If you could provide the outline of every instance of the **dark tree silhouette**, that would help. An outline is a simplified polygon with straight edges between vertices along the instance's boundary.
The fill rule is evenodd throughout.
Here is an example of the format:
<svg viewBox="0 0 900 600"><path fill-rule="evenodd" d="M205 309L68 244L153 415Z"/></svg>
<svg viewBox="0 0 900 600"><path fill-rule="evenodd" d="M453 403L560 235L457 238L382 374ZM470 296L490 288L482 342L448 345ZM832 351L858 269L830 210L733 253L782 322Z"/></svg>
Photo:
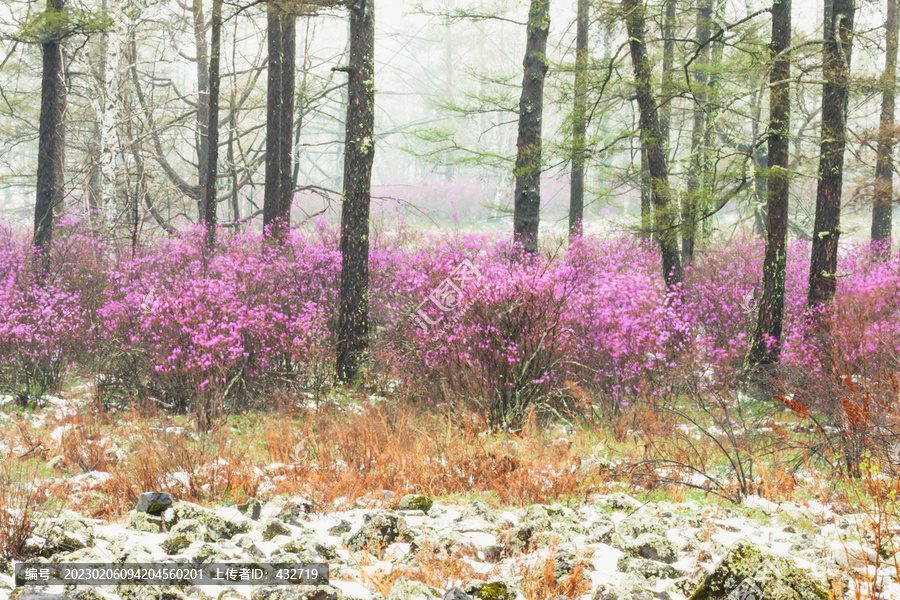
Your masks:
<svg viewBox="0 0 900 600"><path fill-rule="evenodd" d="M340 247L342 256L337 351L337 378L343 382L351 382L356 378L368 346L369 229L371 175L375 151L374 128L374 0L350 0L347 4L350 20L350 49L349 64L341 69L348 73L348 101L345 131L344 179Z"/></svg>
<svg viewBox="0 0 900 600"><path fill-rule="evenodd" d="M882 242L885 247L885 256L889 255L892 228L893 166L892 160L895 111L895 88L897 77L896 66L898 50L898 0L887 0L887 11L885 23L886 35L886 48L885 65L881 80L882 90L882 102L878 142L877 141L875 180L871 233L872 241Z"/></svg>
<svg viewBox="0 0 900 600"><path fill-rule="evenodd" d="M529 12L522 90L520 100L517 145L517 156L515 165L514 222L514 241L521 244L526 252L534 254L537 250L540 211L540 187L542 144L541 135L544 79L548 68L546 49L549 30L549 0L532 0Z"/></svg>
<svg viewBox="0 0 900 600"><path fill-rule="evenodd" d="M623 0L623 4L635 80L635 93L639 110L640 132L642 145L647 158L647 167L650 177L651 195L654 211L654 230L660 249L664 278L669 289L683 282L683 273L677 249L677 233L668 176L664 144L661 134L656 102L652 92L652 70L647 56L644 29L645 25L643 0Z"/></svg>
<svg viewBox="0 0 900 600"><path fill-rule="evenodd" d="M846 124L849 93L848 89L854 12L853 0L825 0L823 69L824 75L822 106L822 131L814 229L812 244L808 299L809 306L819 306L832 301L836 288L837 249L840 232L840 220L844 149L846 142Z"/></svg>
<svg viewBox="0 0 900 600"><path fill-rule="evenodd" d="M583 231L584 199L584 174L586 139L586 118L589 14L590 0L577 0L577 7L575 80L574 85L574 101L572 121L573 133L572 143L569 224L569 237L580 237Z"/></svg>
<svg viewBox="0 0 900 600"><path fill-rule="evenodd" d="M48 264L53 230L55 209L62 204L63 196L64 146L64 117L66 102L66 93L61 42L65 8L65 0L48 0L47 7L49 28L42 43L42 61L41 104L39 122L39 138L33 244L44 266Z"/></svg>
<svg viewBox="0 0 900 600"><path fill-rule="evenodd" d="M775 0L772 9L772 57L770 99L770 113L768 139L768 163L766 221L766 247L763 270L763 293L760 302L757 326L751 347L750 364L770 364L779 360L779 344L782 331L786 270L786 238L788 222L789 182L788 172L790 133L790 56L788 52L791 40L791 0Z"/></svg>

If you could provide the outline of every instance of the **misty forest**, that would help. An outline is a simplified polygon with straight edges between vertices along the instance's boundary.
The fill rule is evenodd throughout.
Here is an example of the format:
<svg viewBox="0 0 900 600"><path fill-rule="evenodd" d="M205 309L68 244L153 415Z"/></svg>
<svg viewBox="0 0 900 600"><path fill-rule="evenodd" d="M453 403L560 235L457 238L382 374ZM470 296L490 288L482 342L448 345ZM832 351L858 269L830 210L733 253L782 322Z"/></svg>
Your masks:
<svg viewBox="0 0 900 600"><path fill-rule="evenodd" d="M356 599L361 600L900 600L900 259L893 241L899 0L332 0L4 0L0 22L0 600Z"/></svg>

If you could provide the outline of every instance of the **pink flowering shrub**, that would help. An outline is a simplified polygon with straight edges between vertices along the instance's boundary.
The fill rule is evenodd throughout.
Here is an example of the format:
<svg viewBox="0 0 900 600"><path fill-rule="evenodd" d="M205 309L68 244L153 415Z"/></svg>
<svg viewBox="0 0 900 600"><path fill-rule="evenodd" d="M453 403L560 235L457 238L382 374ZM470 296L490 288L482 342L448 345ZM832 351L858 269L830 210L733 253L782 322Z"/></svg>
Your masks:
<svg viewBox="0 0 900 600"><path fill-rule="evenodd" d="M291 381L304 387L320 385L330 362L334 342L328 330L329 317L336 298L333 275L338 254L327 248L330 239L295 233L283 249L277 249L253 233L232 237L211 259L204 259L202 232L194 230L181 239L162 241L134 260L124 262L113 274L114 283L101 313L106 323L109 375L133 391L143 390L174 406L183 407L196 395L238 396L271 388L279 381Z"/></svg>
<svg viewBox="0 0 900 600"><path fill-rule="evenodd" d="M78 251L62 252L76 247L83 254L91 255L79 241L62 238L58 249L51 258L50 272L43 272L32 256L32 247L27 236L4 228L0 233L0 392L16 395L24 401L39 397L45 392L58 386L61 377L84 353L85 348L90 347L88 304L91 288L79 289L79 282L90 266L78 263Z"/></svg>
<svg viewBox="0 0 900 600"><path fill-rule="evenodd" d="M730 386L740 377L756 322L761 287L762 243L753 238L704 247L677 293L666 292L655 247L626 238L586 238L567 248L564 243L525 262L517 260L510 244L487 235L424 234L402 226L392 231L373 230L370 263L370 373L381 378L416 383L423 399L451 404L462 401L482 411L495 424L518 422L536 402L562 412L572 407L571 386L586 390L609 414L638 397L688 385ZM0 381L5 393L41 393L72 367L100 376L101 388L123 391L124 398L147 396L182 410L201 397L233 403L288 385L315 392L332 383L340 260L337 230L321 225L292 231L283 247L270 244L259 233L221 233L218 250L207 257L200 230L132 247L101 243L84 224L66 223L57 229L49 273L35 272L29 236L0 231ZM867 374L896 369L900 352L900 275L896 258L877 261L867 247L852 248L841 255L839 287L831 313L832 337L827 349L810 333L805 306L809 248L805 242L789 243L782 352L785 367L816 375L827 351L844 374Z"/></svg>

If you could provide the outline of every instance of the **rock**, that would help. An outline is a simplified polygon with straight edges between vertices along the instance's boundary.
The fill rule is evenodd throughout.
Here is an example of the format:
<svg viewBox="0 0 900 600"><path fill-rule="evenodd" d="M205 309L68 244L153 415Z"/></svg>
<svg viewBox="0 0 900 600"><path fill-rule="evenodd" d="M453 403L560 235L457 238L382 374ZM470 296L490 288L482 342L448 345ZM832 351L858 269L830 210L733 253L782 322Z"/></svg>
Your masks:
<svg viewBox="0 0 900 600"><path fill-rule="evenodd" d="M623 555L619 559L617 566L618 571L627 573L631 572L635 572L639 573L650 580L659 579L676 579L686 576L685 572L669 564L665 564L654 560Z"/></svg>
<svg viewBox="0 0 900 600"><path fill-rule="evenodd" d="M632 512L637 510L642 507L642 503L630 496L621 492L615 492L615 493L599 497L596 503L600 507L609 509L615 511L625 511Z"/></svg>
<svg viewBox="0 0 900 600"><path fill-rule="evenodd" d="M251 596L251 600L345 600L345 597L334 587L325 585L323 586L297 588L286 586L254 586L254 590Z"/></svg>
<svg viewBox="0 0 900 600"><path fill-rule="evenodd" d="M174 555L189 547L192 543L203 540L203 535L202 526L198 521L191 519L186 519L176 523L172 528L161 545L162 549L169 555Z"/></svg>
<svg viewBox="0 0 900 600"><path fill-rule="evenodd" d="M191 519L204 523L213 512L197 504L184 501L177 501L171 505L173 517L166 521L171 525L180 520Z"/></svg>
<svg viewBox="0 0 900 600"><path fill-rule="evenodd" d="M135 510L157 516L161 515L164 511L172 505L174 500L171 494L163 492L145 492L140 494Z"/></svg>
<svg viewBox="0 0 900 600"><path fill-rule="evenodd" d="M737 543L691 595L689 600L723 600L737 598L764 600L829 600L830 596L821 583L813 579L789 559L760 550L748 542L742 541Z"/></svg>
<svg viewBox="0 0 900 600"><path fill-rule="evenodd" d="M609 586L605 584L600 584L592 596L592 600L652 600L652 595L645 590L639 589Z"/></svg>
<svg viewBox="0 0 900 600"><path fill-rule="evenodd" d="M326 532L330 535L339 536L350 531L351 530L351 526L349 522L343 519L341 519L339 523L329 528Z"/></svg>
<svg viewBox="0 0 900 600"><path fill-rule="evenodd" d="M465 593L461 588L454 586L447 590L444 594L442 600L472 600L472 597Z"/></svg>
<svg viewBox="0 0 900 600"><path fill-rule="evenodd" d="M269 541L280 535L290 536L292 533L290 528L282 521L275 519L270 519L266 524L262 534L264 541Z"/></svg>
<svg viewBox="0 0 900 600"><path fill-rule="evenodd" d="M433 505L433 500L430 498L422 494L409 494L401 498L399 505L399 510L420 510L427 514Z"/></svg>
<svg viewBox="0 0 900 600"><path fill-rule="evenodd" d="M616 531L626 539L634 539L646 533L653 533L664 537L669 525L664 523L659 519L645 512L631 514L617 525Z"/></svg>
<svg viewBox="0 0 900 600"><path fill-rule="evenodd" d="M291 497L286 500L284 505L279 513L277 518L285 523L297 525L306 522L306 516L314 512L314 503L310 500L300 497Z"/></svg>
<svg viewBox="0 0 900 600"><path fill-rule="evenodd" d="M210 513L206 520L206 534L208 541L215 541L223 539L230 539L236 535L242 533L249 533L252 529L252 521L235 510L232 514Z"/></svg>
<svg viewBox="0 0 900 600"><path fill-rule="evenodd" d="M369 513L364 516L365 522L357 531L346 535L343 543L352 551L357 551L365 548L369 552L380 557L384 547L396 542L411 542L413 538L404 519L387 512L379 512L377 513Z"/></svg>
<svg viewBox="0 0 900 600"><path fill-rule="evenodd" d="M255 498L250 498L248 501L242 504L238 504L236 507L240 513L255 521L260 519L262 508L262 503Z"/></svg>
<svg viewBox="0 0 900 600"><path fill-rule="evenodd" d="M466 506L461 515L461 520L472 519L481 519L494 523L496 520L492 512L488 506L484 502L472 499L468 501Z"/></svg>
<svg viewBox="0 0 900 600"><path fill-rule="evenodd" d="M153 533L159 533L162 529L162 518L158 516L154 516L144 512L130 511L129 516L129 528L138 531Z"/></svg>
<svg viewBox="0 0 900 600"><path fill-rule="evenodd" d="M188 555L191 561L196 564L219 563L224 563L233 560L215 545L208 543L204 543L191 551Z"/></svg>
<svg viewBox="0 0 900 600"><path fill-rule="evenodd" d="M26 555L39 555L48 559L56 553L71 552L94 545L93 527L82 518L74 516L49 518L39 522L32 535L26 543L24 551Z"/></svg>
<svg viewBox="0 0 900 600"><path fill-rule="evenodd" d="M442 600L443 596L439 590L426 584L401 577L395 581L385 600Z"/></svg>
<svg viewBox="0 0 900 600"><path fill-rule="evenodd" d="M652 533L645 533L632 542L626 545L625 551L632 556L657 561L668 564L674 563L677 559L678 551L675 545L668 539L660 535Z"/></svg>
<svg viewBox="0 0 900 600"><path fill-rule="evenodd" d="M509 588L506 582L499 580L491 580L489 581L477 581L468 583L464 589L465 593L475 600L513 600L516 596Z"/></svg>

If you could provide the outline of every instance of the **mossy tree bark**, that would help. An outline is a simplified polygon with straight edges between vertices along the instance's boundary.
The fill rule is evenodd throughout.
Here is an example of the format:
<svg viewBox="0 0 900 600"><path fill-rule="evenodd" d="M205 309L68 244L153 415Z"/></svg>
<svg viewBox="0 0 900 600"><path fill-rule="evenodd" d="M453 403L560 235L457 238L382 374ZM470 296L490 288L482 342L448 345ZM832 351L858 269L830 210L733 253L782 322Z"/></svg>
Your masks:
<svg viewBox="0 0 900 600"><path fill-rule="evenodd" d="M41 102L39 122L38 169L37 170L33 244L41 264L45 267L49 266L49 256L52 240L55 209L61 206L63 200L65 125L66 89L60 31L48 31L42 45L42 63ZM48 21L61 25L64 18L65 0L47 0L47 11L56 15Z"/></svg>
<svg viewBox="0 0 900 600"><path fill-rule="evenodd" d="M751 347L749 362L754 365L776 363L779 359L779 345L782 333L786 270L786 238L788 222L789 192L789 179L788 175L790 132L790 56L788 52L791 41L791 0L775 0L772 10L772 61L770 95L770 111L768 141L768 174L766 184L767 197L766 214L766 246L763 269L763 293L760 301L757 325Z"/></svg>
<svg viewBox="0 0 900 600"><path fill-rule="evenodd" d="M590 0L578 0L577 5L575 74L573 115L572 119L573 135L572 143L569 222L569 238L581 237L583 230L584 204L584 177L587 121L586 112L587 95L588 35Z"/></svg>
<svg viewBox="0 0 900 600"><path fill-rule="evenodd" d="M645 25L643 0L623 0L623 8L625 16L635 81L635 93L639 110L641 142L647 158L647 167L651 181L651 198L654 210L654 231L661 253L663 273L667 286L672 289L680 285L683 280L683 272L677 248L677 232L668 175L664 141L661 136L656 102L652 92L651 69L646 49L644 29Z"/></svg>
<svg viewBox="0 0 900 600"><path fill-rule="evenodd" d="M374 0L350 0L347 5L350 16L350 51L349 64L345 69L348 75L348 102L345 131L344 179L340 245L342 254L337 352L337 379L343 382L353 382L356 378L368 347L369 225L371 177L375 149L374 136Z"/></svg>
<svg viewBox="0 0 900 600"><path fill-rule="evenodd" d="M524 252L537 253L540 205L540 185L542 150L542 140L541 136L544 80L548 67L546 49L549 30L549 0L532 0L528 17L526 51L523 63L524 73L520 100L517 145L517 156L515 165L514 222L514 242L521 244Z"/></svg>
<svg viewBox="0 0 900 600"><path fill-rule="evenodd" d="M892 221L893 180L893 164L892 160L895 112L895 89L897 77L896 66L898 50L898 0L887 0L887 11L885 24L886 34L886 48L885 65L881 80L882 90L882 102L879 131L876 153L875 186L874 191L871 236L872 242L881 242L880 249L884 251L884 256L888 256L890 252Z"/></svg>

